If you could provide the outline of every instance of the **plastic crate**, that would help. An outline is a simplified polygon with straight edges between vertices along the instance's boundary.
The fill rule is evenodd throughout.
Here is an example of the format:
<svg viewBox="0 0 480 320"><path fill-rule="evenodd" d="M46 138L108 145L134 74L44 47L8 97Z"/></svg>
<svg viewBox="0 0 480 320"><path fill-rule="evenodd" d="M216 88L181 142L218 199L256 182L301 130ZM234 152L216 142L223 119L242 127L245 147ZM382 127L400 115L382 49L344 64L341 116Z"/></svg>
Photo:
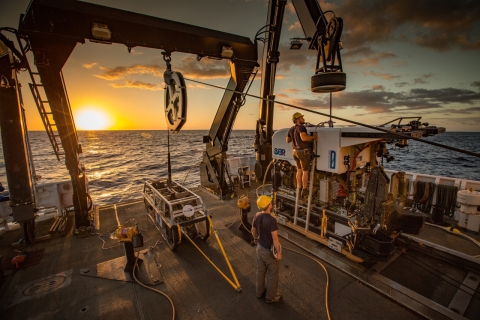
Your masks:
<svg viewBox="0 0 480 320"><path fill-rule="evenodd" d="M395 249L394 243L394 239L393 239L384 233L379 231L375 234L369 234L361 238L358 244L359 248L379 255L390 255Z"/></svg>

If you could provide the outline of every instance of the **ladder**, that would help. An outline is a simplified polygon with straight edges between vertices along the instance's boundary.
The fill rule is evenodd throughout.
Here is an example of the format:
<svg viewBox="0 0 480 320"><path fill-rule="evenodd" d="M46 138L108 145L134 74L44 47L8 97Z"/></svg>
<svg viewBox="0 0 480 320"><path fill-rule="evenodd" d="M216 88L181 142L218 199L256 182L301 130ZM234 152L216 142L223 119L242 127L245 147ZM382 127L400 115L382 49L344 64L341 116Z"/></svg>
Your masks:
<svg viewBox="0 0 480 320"><path fill-rule="evenodd" d="M59 161L61 160L61 156L66 155L63 147L51 109L45 93L44 86L41 82L39 72L32 71L26 55L30 47L28 39L24 39L26 42L25 48L22 44L17 34L17 41L24 57L26 61L26 68L30 76L32 83L28 83L39 113L56 156ZM66 92L62 71L60 74L65 92ZM69 110L70 108L70 103L67 95L67 102Z"/></svg>

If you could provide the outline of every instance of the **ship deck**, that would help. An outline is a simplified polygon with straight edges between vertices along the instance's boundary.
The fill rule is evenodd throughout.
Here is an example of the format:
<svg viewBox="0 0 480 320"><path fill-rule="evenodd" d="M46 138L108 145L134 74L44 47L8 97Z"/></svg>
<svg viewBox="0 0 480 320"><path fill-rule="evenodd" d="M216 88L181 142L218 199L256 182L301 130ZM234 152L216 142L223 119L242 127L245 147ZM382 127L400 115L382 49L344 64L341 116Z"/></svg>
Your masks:
<svg viewBox="0 0 480 320"><path fill-rule="evenodd" d="M20 229L10 231L0 236L0 252L6 275L2 280L0 297L2 319L110 319L119 318L142 319L172 319L172 308L167 299L161 295L146 289L133 282L107 279L86 274L86 270L103 270L102 275L119 273L113 266L125 256L124 247L106 235L117 229L117 219L122 225L131 226L137 223L144 239L144 246L135 250L148 250L160 270L160 282L152 287L167 294L173 300L177 319L327 319L325 306L326 284L325 272L316 262L295 252L285 250L281 263L279 290L284 300L277 304L267 304L255 297L255 248L250 244L251 236L241 229L235 200L222 201L202 188L191 189L202 197L243 291L238 292L216 271L187 239L183 238L176 251L172 252L156 228L147 217L143 199L101 207L98 216L99 229L96 234L77 239L73 234L73 217L70 217L65 238L55 233L49 240L41 241L28 248L31 266L13 271L8 263L18 250L25 249L17 243L22 237ZM293 249L321 260L328 271L329 279L328 298L331 317L335 319L374 319L463 318L447 308L458 292L459 285L443 284L424 266L419 267L410 261L424 261L426 254L412 250L408 255L399 252L389 261L367 266L350 261L340 254L288 228L280 226L283 247ZM480 248L461 238L453 236L442 230L425 226L420 235L430 242L450 242L472 255L480 255ZM212 235L207 241L194 240L210 259L229 277L228 267L215 239ZM472 273L455 269L443 262L432 262L448 277L461 284ZM473 319L480 313L480 294L477 286L471 302L463 312L463 317ZM37 222L37 238L47 234L53 220ZM254 204L255 193L253 188L240 190L239 194L248 194ZM415 294L425 296L428 301L427 305L417 306L419 298ZM408 291L415 291L413 301ZM437 308L448 309L438 313ZM480 239L477 234L468 235ZM252 209L250 217L256 212Z"/></svg>

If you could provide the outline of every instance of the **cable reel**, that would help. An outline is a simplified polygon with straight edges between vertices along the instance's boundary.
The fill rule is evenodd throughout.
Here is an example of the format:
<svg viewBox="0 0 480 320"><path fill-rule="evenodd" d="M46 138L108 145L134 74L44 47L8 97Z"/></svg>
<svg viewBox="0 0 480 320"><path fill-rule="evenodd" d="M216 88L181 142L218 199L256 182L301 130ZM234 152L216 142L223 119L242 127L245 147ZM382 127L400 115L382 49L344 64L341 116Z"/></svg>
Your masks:
<svg viewBox="0 0 480 320"><path fill-rule="evenodd" d="M187 95L185 81L183 75L179 72L172 71L170 61L171 61L171 57L170 53L162 52L163 58L167 65L167 69L164 73L165 90L164 99L165 117L168 129L177 134L186 122L187 108Z"/></svg>

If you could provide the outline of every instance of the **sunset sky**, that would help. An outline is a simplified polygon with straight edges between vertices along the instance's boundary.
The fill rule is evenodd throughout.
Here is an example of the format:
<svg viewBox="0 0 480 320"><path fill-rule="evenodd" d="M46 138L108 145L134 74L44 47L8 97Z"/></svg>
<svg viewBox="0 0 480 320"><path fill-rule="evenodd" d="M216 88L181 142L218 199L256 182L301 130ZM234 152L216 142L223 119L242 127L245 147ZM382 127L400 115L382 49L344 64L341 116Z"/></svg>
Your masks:
<svg viewBox="0 0 480 320"><path fill-rule="evenodd" d="M345 91L333 94L333 115L373 125L384 123L400 116L423 116L422 121L446 127L448 131L480 131L480 1L411 0L395 1L376 0L364 1L345 0L341 1L320 1L323 11L332 10L344 20L342 58L344 71L347 75L347 87ZM163 76L165 65L159 50L135 47L130 54L124 45L107 45L87 42L78 44L63 70L77 129L150 130L165 130ZM268 0L90 0L89 2L213 29L252 38L266 23ZM310 77L314 74L315 52L308 50L306 44L298 51L289 50L290 38L304 36L290 0L285 13L275 91L277 100L287 103L327 113L329 109L329 94L310 93ZM187 81L188 105L187 122L183 129L209 129L223 94L222 90ZM198 63L194 55L172 53L172 69L181 72L185 77L223 87L227 85L229 74L227 61L203 59ZM30 0L0 0L0 27L18 27L19 17L26 9ZM254 129L258 114L259 99L248 97L236 120L234 129ZM29 79L25 72L20 75L27 114L27 122L29 130L42 130L43 126L28 88ZM291 115L295 110L277 104L273 129L278 129L291 126ZM329 119L306 112L305 120L315 124ZM248 93L259 96L259 76ZM259 46L259 58L263 48Z"/></svg>

